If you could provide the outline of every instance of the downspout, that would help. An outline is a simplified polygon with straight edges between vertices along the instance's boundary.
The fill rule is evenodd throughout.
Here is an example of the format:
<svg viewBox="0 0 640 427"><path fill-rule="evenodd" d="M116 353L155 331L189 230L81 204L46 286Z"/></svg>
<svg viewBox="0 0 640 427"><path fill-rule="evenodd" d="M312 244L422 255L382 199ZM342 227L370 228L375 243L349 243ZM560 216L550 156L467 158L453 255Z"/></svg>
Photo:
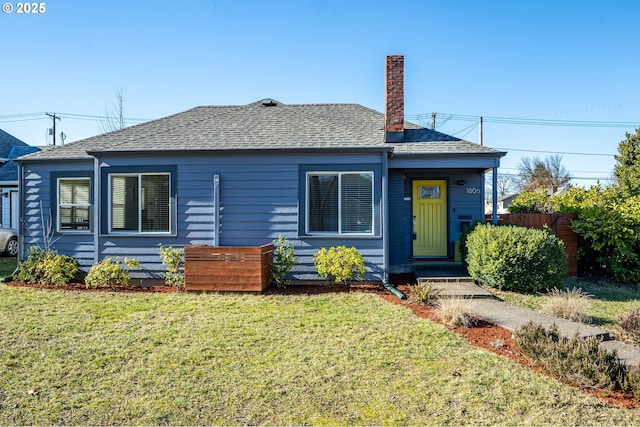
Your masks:
<svg viewBox="0 0 640 427"><path fill-rule="evenodd" d="M220 243L220 180L220 176L216 173L213 178L213 193L214 201L213 199L214 207L214 222L213 226L214 230L213 242L213 246L217 247Z"/></svg>
<svg viewBox="0 0 640 427"><path fill-rule="evenodd" d="M388 212L389 208L388 203L388 152L381 152L382 166L382 175L381 179L382 189L381 200L382 208L381 212L382 216L381 220L382 228L381 233L382 237L383 253L383 283L388 283L388 279L389 263L388 259L389 255L388 236Z"/></svg>
<svg viewBox="0 0 640 427"><path fill-rule="evenodd" d="M381 154L382 158L382 193L381 197L382 211L382 230L381 230L383 249L383 278L382 282L385 289L403 301L408 297L389 283L389 249L388 234L389 222L388 189L388 155L385 151Z"/></svg>
<svg viewBox="0 0 640 427"><path fill-rule="evenodd" d="M492 222L494 225L498 223L497 210L497 190L498 180L497 178L498 168L494 166L492 176Z"/></svg>
<svg viewBox="0 0 640 427"><path fill-rule="evenodd" d="M92 214L94 241L94 265L99 264L99 243L100 233L99 231L101 226L100 222L101 202L100 191L102 184L100 181L100 167L98 158L94 157L94 169L93 190L94 210Z"/></svg>

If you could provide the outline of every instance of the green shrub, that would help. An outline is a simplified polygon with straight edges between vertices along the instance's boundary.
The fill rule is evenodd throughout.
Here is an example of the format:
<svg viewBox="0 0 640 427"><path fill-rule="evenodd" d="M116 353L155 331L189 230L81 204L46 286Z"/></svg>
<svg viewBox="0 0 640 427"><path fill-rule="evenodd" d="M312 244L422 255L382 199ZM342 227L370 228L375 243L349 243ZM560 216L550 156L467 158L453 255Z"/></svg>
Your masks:
<svg viewBox="0 0 640 427"><path fill-rule="evenodd" d="M184 264L183 258L184 254L184 250L180 248L175 248L172 246L165 247L161 242L158 246L160 247L159 253L162 260L162 264L167 267L164 277L166 285L181 289L185 287L184 274L182 268Z"/></svg>
<svg viewBox="0 0 640 427"><path fill-rule="evenodd" d="M548 330L544 329L541 325L530 322L521 327L514 335L514 342L530 361L544 367L546 371L575 385L603 389L624 389L626 370L619 358L616 351L609 352L601 347L600 342L596 337L581 338L577 335L569 339L560 336L556 324Z"/></svg>
<svg viewBox="0 0 640 427"><path fill-rule="evenodd" d="M125 286L129 283L131 278L128 271L133 268L139 268L140 264L136 259L125 258L122 264L118 256L117 258L107 258L103 260L98 264L92 266L85 279L85 287L94 289L99 288Z"/></svg>
<svg viewBox="0 0 640 427"><path fill-rule="evenodd" d="M20 263L20 269L16 277L17 280L27 283L45 285L65 285L75 280L79 279L80 270L78 261L74 258L58 254L55 250L41 250L30 246L27 260Z"/></svg>
<svg viewBox="0 0 640 427"><path fill-rule="evenodd" d="M545 214L554 212L554 206L551 197L543 190L539 190L537 191L520 193L513 201L511 205L508 209L510 213L541 213Z"/></svg>
<svg viewBox="0 0 640 427"><path fill-rule="evenodd" d="M463 229L459 241L459 247L461 260L463 269L468 272L468 265L467 261L468 251L467 242L469 234L471 234L479 224L483 224L481 221L475 220L468 226Z"/></svg>
<svg viewBox="0 0 640 427"><path fill-rule="evenodd" d="M294 245L289 242L284 236L281 235L274 241L275 247L274 257L273 260L272 281L279 287L284 287L290 284L291 280L286 277L296 265L298 261L294 254Z"/></svg>
<svg viewBox="0 0 640 427"><path fill-rule="evenodd" d="M524 292L535 292L546 288L557 287L561 284L566 275L566 257L562 241L545 230L531 229L509 225L497 226L490 224L480 224L468 235L467 244L468 251L467 260L469 274L476 280L485 285L501 289Z"/></svg>
<svg viewBox="0 0 640 427"><path fill-rule="evenodd" d="M618 320L618 325L624 332L631 341L635 344L640 344L640 309L632 309L620 316Z"/></svg>
<svg viewBox="0 0 640 427"><path fill-rule="evenodd" d="M338 283L344 283L353 280L362 280L362 276L366 272L364 259L355 247L348 248L344 245L327 249L323 247L315 253L313 259L318 275L323 278L332 278Z"/></svg>
<svg viewBox="0 0 640 427"><path fill-rule="evenodd" d="M415 299L419 302L423 304L429 305L433 305L437 300L442 290L435 288L434 282L427 282L423 284L408 285L409 290Z"/></svg>
<svg viewBox="0 0 640 427"><path fill-rule="evenodd" d="M580 261L587 264L591 274L603 274L621 283L640 283L640 216L640 196L624 196L610 188L602 189L598 187L594 187L585 194L585 198L580 205L574 208L578 213L578 218L572 222L572 227L581 239L578 255Z"/></svg>

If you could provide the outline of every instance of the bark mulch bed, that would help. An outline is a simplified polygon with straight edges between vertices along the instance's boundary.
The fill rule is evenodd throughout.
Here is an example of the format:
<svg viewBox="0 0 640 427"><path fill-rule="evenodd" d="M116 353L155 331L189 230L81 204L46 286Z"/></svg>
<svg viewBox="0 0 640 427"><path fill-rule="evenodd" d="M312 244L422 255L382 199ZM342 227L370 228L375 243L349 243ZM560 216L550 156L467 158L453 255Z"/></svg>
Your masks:
<svg viewBox="0 0 640 427"><path fill-rule="evenodd" d="M306 294L310 295L343 292L355 292L374 293L390 303L397 304L411 309L415 315L439 323L444 324L433 307L420 304L410 299L401 300L384 289L383 285L375 284L335 285L319 284L321 285L294 285L284 288L270 287L262 293L283 295ZM544 373L543 368L531 364L528 360L517 348L514 343L512 333L498 326L481 321L475 327L453 327L445 325L449 329L461 335L469 342L474 345L515 361L525 367L539 373ZM166 293L185 292L168 286L132 286L112 288L87 289L83 283L73 283L63 286L51 286L31 285L13 281L5 284L11 286L92 292L123 292L134 293L151 292ZM610 404L629 409L634 409L638 407L638 403L631 394L613 391L578 388L584 392L602 399ZM407 284L415 283L415 275L390 275L390 282L406 295L410 295Z"/></svg>

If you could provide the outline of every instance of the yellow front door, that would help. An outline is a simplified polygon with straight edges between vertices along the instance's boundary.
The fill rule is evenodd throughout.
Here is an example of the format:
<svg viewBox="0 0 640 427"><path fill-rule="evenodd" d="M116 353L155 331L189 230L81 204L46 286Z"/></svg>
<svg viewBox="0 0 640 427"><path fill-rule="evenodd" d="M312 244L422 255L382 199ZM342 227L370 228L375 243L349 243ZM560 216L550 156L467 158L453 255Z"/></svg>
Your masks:
<svg viewBox="0 0 640 427"><path fill-rule="evenodd" d="M413 185L413 257L447 257L447 182L443 180L414 180Z"/></svg>

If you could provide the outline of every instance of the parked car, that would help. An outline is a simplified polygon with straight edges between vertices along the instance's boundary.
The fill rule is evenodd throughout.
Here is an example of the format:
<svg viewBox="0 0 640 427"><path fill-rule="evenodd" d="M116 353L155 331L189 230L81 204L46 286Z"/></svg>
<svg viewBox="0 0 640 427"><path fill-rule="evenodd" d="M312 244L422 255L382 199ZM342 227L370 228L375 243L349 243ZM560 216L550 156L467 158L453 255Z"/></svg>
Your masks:
<svg viewBox="0 0 640 427"><path fill-rule="evenodd" d="M9 228L4 228L0 227L0 250L7 256L13 257L17 255L18 251L18 238L17 231Z"/></svg>

